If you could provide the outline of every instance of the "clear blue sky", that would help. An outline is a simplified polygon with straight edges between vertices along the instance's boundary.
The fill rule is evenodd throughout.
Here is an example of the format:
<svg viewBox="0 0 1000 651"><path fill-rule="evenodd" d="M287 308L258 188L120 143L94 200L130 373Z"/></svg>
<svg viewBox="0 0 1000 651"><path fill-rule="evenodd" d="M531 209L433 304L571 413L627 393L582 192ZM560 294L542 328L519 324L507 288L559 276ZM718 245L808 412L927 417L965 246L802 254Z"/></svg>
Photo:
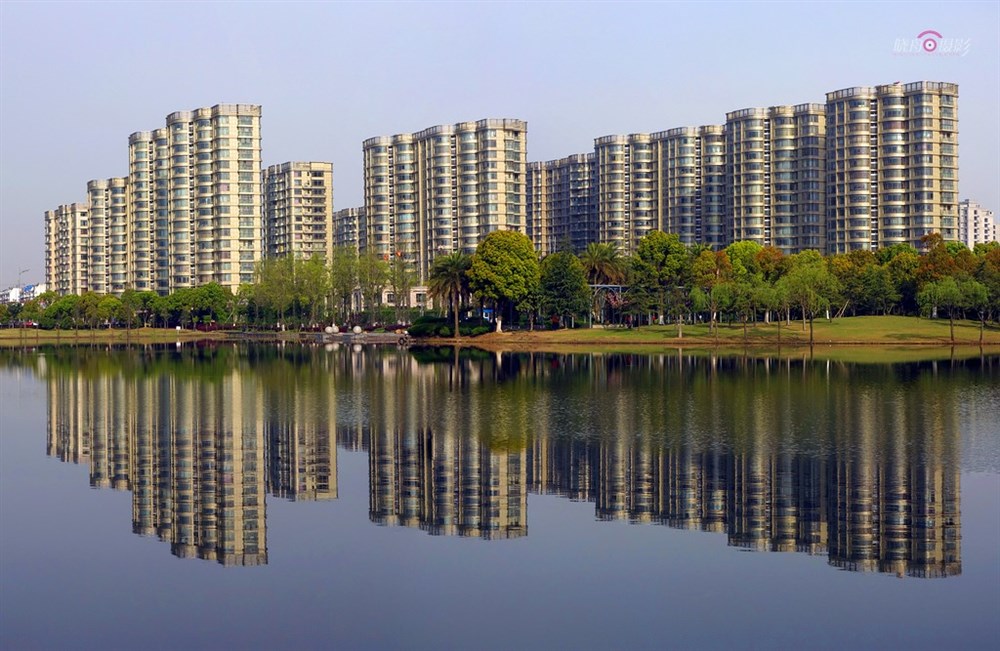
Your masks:
<svg viewBox="0 0 1000 651"><path fill-rule="evenodd" d="M0 2L0 288L16 283L19 269L30 268L24 282L44 280L43 212L60 204L84 200L87 180L126 174L128 134L162 126L167 113L225 102L261 103L264 165L293 160L333 161L336 208L362 205L361 143L364 138L485 117L515 117L529 121L529 160L544 160L591 150L593 138L606 134L656 131L678 126L721 123L726 111L746 107L824 101L824 92L850 86L925 80L960 83L960 194L1000 210L1000 80L1000 2L770 3L506 3L138 2L134 3L20 2ZM893 54L896 38L912 38L927 29L972 42L966 57Z"/></svg>

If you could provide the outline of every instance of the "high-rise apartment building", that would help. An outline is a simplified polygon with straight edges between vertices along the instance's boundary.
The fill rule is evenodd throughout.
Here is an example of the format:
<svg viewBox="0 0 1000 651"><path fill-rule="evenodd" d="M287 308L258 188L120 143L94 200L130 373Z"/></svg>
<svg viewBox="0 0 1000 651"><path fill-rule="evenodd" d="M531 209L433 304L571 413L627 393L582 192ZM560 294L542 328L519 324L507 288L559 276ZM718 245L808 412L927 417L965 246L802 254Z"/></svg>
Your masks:
<svg viewBox="0 0 1000 651"><path fill-rule="evenodd" d="M704 243L719 249L735 241L748 240L775 247L788 254L810 249L836 253L858 248L872 249L904 241L919 247L922 235L939 231L946 240L958 240L956 196L957 180L957 85L938 82L907 83L829 92L826 102L744 109L727 113L725 126L682 127L650 134L613 135L595 139L592 185L594 201L590 219L597 224L595 241L617 242L623 252L631 253L642 236L655 229L678 234L685 244ZM558 162L533 163L529 171L531 238L541 253L551 252L556 234L567 232L566 217L555 208L564 200L554 180ZM573 223L589 222L575 217Z"/></svg>
<svg viewBox="0 0 1000 651"><path fill-rule="evenodd" d="M594 154L579 154L556 160L529 164L527 179L528 210L527 233L541 254L546 256L567 246L575 252L583 251L589 243L598 241L596 208Z"/></svg>
<svg viewBox="0 0 1000 651"><path fill-rule="evenodd" d="M971 249L978 243L998 242L998 231L994 212L985 208L976 202L966 199L959 203L958 239Z"/></svg>
<svg viewBox="0 0 1000 651"><path fill-rule="evenodd" d="M90 254L89 221L89 206L82 203L73 203L60 206L54 210L45 212L46 265L45 281L47 286L60 294L80 294L89 290L88 275L89 269L88 258Z"/></svg>
<svg viewBox="0 0 1000 651"><path fill-rule="evenodd" d="M697 127L682 127L652 134L652 138L657 145L658 210L660 227L664 231L678 234L683 244L705 243L715 248L721 248L727 244L727 226L725 218L726 158L724 130L719 124Z"/></svg>
<svg viewBox="0 0 1000 651"><path fill-rule="evenodd" d="M657 217L657 200L655 188L656 167L655 146L649 134L606 135L595 140L596 198L598 221L598 236L601 242L617 243L620 251L627 254L634 252L640 239L650 232L659 228Z"/></svg>
<svg viewBox="0 0 1000 651"><path fill-rule="evenodd" d="M89 223L87 247L87 265L88 289L97 293L121 295L127 287L126 279L127 257L127 178L122 177L103 180L91 180L87 185L89 212Z"/></svg>
<svg viewBox="0 0 1000 651"><path fill-rule="evenodd" d="M940 233L945 240L957 240L958 200L957 84L922 81L913 83L849 88L828 93L826 107L827 157L827 252L838 253L859 249L876 249L906 242L919 248L924 234Z"/></svg>
<svg viewBox="0 0 1000 651"><path fill-rule="evenodd" d="M138 289L148 281L161 295L182 288L216 282L235 291L243 283L252 282L255 264L263 255L260 126L260 105L222 104L211 107L168 114L165 127L151 132L136 132L129 137L129 223L134 233L128 284ZM148 265L145 247L149 246Z"/></svg>
<svg viewBox="0 0 1000 651"><path fill-rule="evenodd" d="M774 246L788 254L807 249L822 249L825 243L822 235L824 166L824 106L817 104L803 104L796 106L775 106L768 108L750 108L728 113L725 128L727 171L727 209L731 241L753 241L765 246Z"/></svg>
<svg viewBox="0 0 1000 651"><path fill-rule="evenodd" d="M347 208L336 211L333 216L333 242L335 247L342 248L349 248L357 252L367 249L365 218L365 209L361 208Z"/></svg>
<svg viewBox="0 0 1000 651"><path fill-rule="evenodd" d="M264 195L264 250L268 257L282 257L288 255L305 258L318 254L329 260L332 255L334 243L332 162L289 162L270 166L265 170L263 179Z"/></svg>
<svg viewBox="0 0 1000 651"><path fill-rule="evenodd" d="M374 137L363 142L366 227L366 249L382 256L401 255L425 280L432 261L441 254L457 251L471 253L488 233L497 230L526 230L526 122L514 119L485 119L478 121L432 127L416 133Z"/></svg>

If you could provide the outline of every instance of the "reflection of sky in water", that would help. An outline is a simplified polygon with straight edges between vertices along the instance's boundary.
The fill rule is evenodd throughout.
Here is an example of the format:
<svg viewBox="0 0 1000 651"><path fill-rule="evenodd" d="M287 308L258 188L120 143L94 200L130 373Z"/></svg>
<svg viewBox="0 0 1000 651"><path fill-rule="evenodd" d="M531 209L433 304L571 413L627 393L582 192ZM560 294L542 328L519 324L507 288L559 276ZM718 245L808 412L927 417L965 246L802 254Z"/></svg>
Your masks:
<svg viewBox="0 0 1000 651"><path fill-rule="evenodd" d="M463 357L457 367L395 353L287 350L283 359L257 348L248 355L209 351L196 360L177 353L125 359L51 360L39 377L27 366L0 360L0 397L20 407L5 416L0 472L4 495L3 568L10 595L0 629L71 649L101 639L120 645L142 637L145 626L125 622L161 622L163 648L212 640L223 644L384 647L541 647L662 648L663 639L682 645L853 647L982 643L997 631L986 611L998 599L998 366L973 361L948 369L786 365L662 356L580 357L553 356ZM216 574L209 563L179 563L156 538L167 540L174 555L225 561L224 543L237 544L250 531L266 541L254 569ZM93 632L84 644L43 625L53 607ZM144 503L133 490L80 491L83 485L132 487L143 458L149 462ZM144 590L132 575L158 585L150 604L133 597ZM882 572L881 578L832 571L832 567ZM897 573L946 579L889 581ZM78 459L80 466L52 464L52 458ZM740 549L800 552L743 554ZM477 544L459 537L506 541Z"/></svg>

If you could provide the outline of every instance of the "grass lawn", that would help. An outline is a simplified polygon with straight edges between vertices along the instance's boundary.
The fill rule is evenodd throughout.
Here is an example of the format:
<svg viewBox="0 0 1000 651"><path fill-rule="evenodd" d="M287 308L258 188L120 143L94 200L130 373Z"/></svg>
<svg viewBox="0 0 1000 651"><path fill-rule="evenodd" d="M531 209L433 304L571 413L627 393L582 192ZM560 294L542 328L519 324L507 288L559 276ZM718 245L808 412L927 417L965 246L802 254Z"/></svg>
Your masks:
<svg viewBox="0 0 1000 651"><path fill-rule="evenodd" d="M225 339L225 335L217 332L203 332L187 329L179 331L162 328L138 328L130 330L117 329L75 330L45 330L34 328L14 329L0 329L0 347L10 347L63 344L67 345L114 344L135 344L172 343L178 341L217 340Z"/></svg>
<svg viewBox="0 0 1000 651"><path fill-rule="evenodd" d="M529 350L548 350L576 348L618 350L653 346L702 348L709 349L717 347L767 349L808 347L809 331L799 320L790 324L782 323L780 329L777 323L748 325L745 340L743 326L730 324L720 326L718 335L710 334L708 324L684 325L682 338L678 338L677 326L648 326L633 329L609 328L503 333L463 339L460 343L494 349ZM814 321L816 346L862 349L864 356L883 356L891 351L892 358L898 357L905 348L939 347L948 352L952 346L948 320L893 316L866 316ZM978 321L955 321L955 346L972 346L978 350L980 330ZM983 346L1000 347L1000 328L993 326L984 329ZM927 350L913 353L914 358L926 359ZM856 358L858 353L845 350L841 354Z"/></svg>

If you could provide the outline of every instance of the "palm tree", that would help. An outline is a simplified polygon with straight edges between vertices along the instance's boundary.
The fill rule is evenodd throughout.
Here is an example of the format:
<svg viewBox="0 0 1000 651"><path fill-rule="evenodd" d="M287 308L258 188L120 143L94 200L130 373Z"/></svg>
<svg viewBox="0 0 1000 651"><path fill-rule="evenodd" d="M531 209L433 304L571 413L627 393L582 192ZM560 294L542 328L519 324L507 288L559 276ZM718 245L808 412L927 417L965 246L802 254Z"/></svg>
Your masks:
<svg viewBox="0 0 1000 651"><path fill-rule="evenodd" d="M608 243L590 243L580 257L589 284L598 285L619 284L624 281L626 273L626 262L619 252L617 241ZM596 290L593 294L593 303L591 307L591 325L594 313L599 314L603 322L603 309L604 293Z"/></svg>
<svg viewBox="0 0 1000 651"><path fill-rule="evenodd" d="M617 284L623 281L625 274L625 262L619 251L617 241L608 243L590 243L580 256L589 284Z"/></svg>
<svg viewBox="0 0 1000 651"><path fill-rule="evenodd" d="M457 251L438 257L434 262L431 268L429 278L429 293L434 298L441 298L449 302L454 317L454 336L459 337L459 308L461 299L468 292L468 285L467 272L471 265L471 256Z"/></svg>

